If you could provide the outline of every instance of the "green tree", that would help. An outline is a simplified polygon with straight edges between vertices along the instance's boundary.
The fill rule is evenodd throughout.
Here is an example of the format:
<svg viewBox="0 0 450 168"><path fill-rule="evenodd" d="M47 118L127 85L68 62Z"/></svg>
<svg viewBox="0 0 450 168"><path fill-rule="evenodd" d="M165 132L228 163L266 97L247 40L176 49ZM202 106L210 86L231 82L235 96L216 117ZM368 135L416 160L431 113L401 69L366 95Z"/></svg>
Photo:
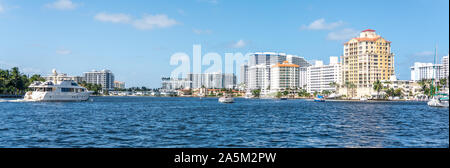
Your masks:
<svg viewBox="0 0 450 168"><path fill-rule="evenodd" d="M252 95L255 97L260 97L260 94L261 90L259 89L254 89L256 90L252 90Z"/></svg>
<svg viewBox="0 0 450 168"><path fill-rule="evenodd" d="M379 97L379 93L383 88L383 84L378 80L373 83L373 88L377 93L377 100Z"/></svg>

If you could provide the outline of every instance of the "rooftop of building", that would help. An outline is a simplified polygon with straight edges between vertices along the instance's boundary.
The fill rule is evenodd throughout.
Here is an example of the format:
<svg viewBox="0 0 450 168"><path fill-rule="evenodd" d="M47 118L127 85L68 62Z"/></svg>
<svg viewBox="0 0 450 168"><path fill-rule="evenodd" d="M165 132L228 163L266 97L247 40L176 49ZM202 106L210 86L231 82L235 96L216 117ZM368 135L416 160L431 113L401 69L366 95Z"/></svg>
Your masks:
<svg viewBox="0 0 450 168"><path fill-rule="evenodd" d="M283 61L283 63L282 64L278 63L277 64L272 66L273 67L300 67L300 66L295 64L291 64L287 61Z"/></svg>

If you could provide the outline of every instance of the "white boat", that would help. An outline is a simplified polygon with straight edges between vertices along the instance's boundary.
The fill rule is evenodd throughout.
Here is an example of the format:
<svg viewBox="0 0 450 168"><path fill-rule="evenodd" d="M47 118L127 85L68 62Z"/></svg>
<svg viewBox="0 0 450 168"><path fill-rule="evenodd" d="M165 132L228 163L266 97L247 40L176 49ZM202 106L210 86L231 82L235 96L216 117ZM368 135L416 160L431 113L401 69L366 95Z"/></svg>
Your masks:
<svg viewBox="0 0 450 168"><path fill-rule="evenodd" d="M224 97L220 97L218 101L221 103L233 103L234 101L232 97L226 96L222 96Z"/></svg>
<svg viewBox="0 0 450 168"><path fill-rule="evenodd" d="M37 81L34 82L28 87L32 90L25 94L24 99L26 101L42 101L48 102L71 101L84 101L88 100L92 92L83 87L79 86L75 81L64 78L66 76L58 76L55 69L53 71L53 76L51 76L53 80L49 80L45 82Z"/></svg>
<svg viewBox="0 0 450 168"><path fill-rule="evenodd" d="M448 97L443 97L435 96L429 100L427 104L432 107L447 107L448 109L449 105L449 101Z"/></svg>
<svg viewBox="0 0 450 168"><path fill-rule="evenodd" d="M359 99L361 100L359 101L368 101L368 98L363 97Z"/></svg>

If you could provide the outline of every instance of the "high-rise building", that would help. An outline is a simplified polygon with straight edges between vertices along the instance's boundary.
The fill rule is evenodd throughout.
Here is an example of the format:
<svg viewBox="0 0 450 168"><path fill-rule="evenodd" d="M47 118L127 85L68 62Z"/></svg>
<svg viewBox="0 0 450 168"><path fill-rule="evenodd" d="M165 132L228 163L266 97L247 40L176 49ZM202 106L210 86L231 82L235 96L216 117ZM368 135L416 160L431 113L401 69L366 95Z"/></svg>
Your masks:
<svg viewBox="0 0 450 168"><path fill-rule="evenodd" d="M282 63L284 61L286 61L287 55L284 53L265 52L262 53L258 52L257 53L251 54L249 60L249 66L260 65L258 64L273 65L278 63Z"/></svg>
<svg viewBox="0 0 450 168"><path fill-rule="evenodd" d="M244 84L248 84L248 66L247 64L243 64L242 66L241 64L240 73L240 80L239 82Z"/></svg>
<svg viewBox="0 0 450 168"><path fill-rule="evenodd" d="M308 67L299 67L299 82L298 86L301 88L306 90L307 88L307 73Z"/></svg>
<svg viewBox="0 0 450 168"><path fill-rule="evenodd" d="M394 55L391 51L391 42L376 34L374 29L368 29L363 31L362 31L358 37L353 38L344 44L343 51L343 55L341 56L342 72L342 84L349 83L356 85L356 96L360 97L370 95L373 91L372 86L375 81L380 80L389 80L392 75L394 75Z"/></svg>
<svg viewBox="0 0 450 168"><path fill-rule="evenodd" d="M299 65L291 64L287 61L285 61L281 64L272 65L270 71L271 69L270 90L273 91L278 91L286 89L297 89L298 87L299 81Z"/></svg>
<svg viewBox="0 0 450 168"><path fill-rule="evenodd" d="M291 64L299 65L299 67L308 67L312 65L308 62L302 57L301 57L294 55L287 55L286 60L287 61Z"/></svg>
<svg viewBox="0 0 450 168"><path fill-rule="evenodd" d="M191 81L191 88L200 88L204 87L210 89L230 88L234 88L236 85L236 76L233 74L220 73L216 72L218 73L213 73L193 74L188 74L187 76L187 80Z"/></svg>
<svg viewBox="0 0 450 168"><path fill-rule="evenodd" d="M442 63L441 63L443 66L443 77L446 78L447 78L447 83L449 79L449 55L446 56L443 56L442 61Z"/></svg>
<svg viewBox="0 0 450 168"><path fill-rule="evenodd" d="M438 64L426 63L415 62L414 64L415 65L411 67L411 80L416 81L425 80L436 79L438 80L445 77L443 72L444 72L442 64Z"/></svg>
<svg viewBox="0 0 450 168"><path fill-rule="evenodd" d="M338 61L338 57L330 57L330 61L329 65L324 65L322 61L316 61L315 65L311 66L307 68L307 91L311 93L316 92L321 92L325 90L330 91L336 91L336 87L332 85L329 84L333 83L340 84L341 80L341 69L340 64Z"/></svg>
<svg viewBox="0 0 450 168"><path fill-rule="evenodd" d="M248 69L248 89L252 90L257 89L266 89L269 87L270 83L270 65L260 64L258 65L250 66Z"/></svg>
<svg viewBox="0 0 450 168"><path fill-rule="evenodd" d="M100 71L93 70L93 71L84 73L84 79L85 79L87 83L96 84L100 84L104 90L113 90L114 88L114 74L109 70L104 70Z"/></svg>
<svg viewBox="0 0 450 168"><path fill-rule="evenodd" d="M161 85L162 85L161 89L165 91L171 91L179 89L187 89L191 88L192 83L193 82L184 78L176 79L178 78L163 77L162 80Z"/></svg>

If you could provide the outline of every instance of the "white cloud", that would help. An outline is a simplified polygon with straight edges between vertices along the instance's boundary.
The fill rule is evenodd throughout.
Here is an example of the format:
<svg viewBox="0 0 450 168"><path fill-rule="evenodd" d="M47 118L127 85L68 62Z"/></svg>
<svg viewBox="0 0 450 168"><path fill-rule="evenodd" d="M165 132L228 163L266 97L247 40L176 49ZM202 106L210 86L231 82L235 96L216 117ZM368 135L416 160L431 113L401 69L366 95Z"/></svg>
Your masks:
<svg viewBox="0 0 450 168"><path fill-rule="evenodd" d="M102 13L98 13L94 18L99 21L105 22L120 23L128 23L132 20L130 16L125 14L114 14Z"/></svg>
<svg viewBox="0 0 450 168"><path fill-rule="evenodd" d="M234 48L242 48L246 46L248 44L243 40L242 39L238 41L237 42L232 44L231 47Z"/></svg>
<svg viewBox="0 0 450 168"><path fill-rule="evenodd" d="M212 34L212 31L208 29L204 30L198 29L193 29L193 32L196 34L200 34L198 35L203 34L209 34L207 35Z"/></svg>
<svg viewBox="0 0 450 168"><path fill-rule="evenodd" d="M344 22L343 21L339 21L330 23L326 23L325 19L323 18L316 20L311 23L308 25L304 25L300 28L302 29L311 30L331 30L336 28L344 24Z"/></svg>
<svg viewBox="0 0 450 168"><path fill-rule="evenodd" d="M168 16L164 14L159 14L155 15L146 15L141 19L135 20L133 24L133 26L139 29L144 30L149 30L155 28L165 28L170 27L174 25L178 24L176 20L168 18Z"/></svg>
<svg viewBox="0 0 450 168"><path fill-rule="evenodd" d="M1 14L4 10L3 6L2 5L1 3L0 6L0 12Z"/></svg>
<svg viewBox="0 0 450 168"><path fill-rule="evenodd" d="M72 53L72 51L70 50L64 49L60 49L62 50L57 50L56 53L60 55L68 55Z"/></svg>
<svg viewBox="0 0 450 168"><path fill-rule="evenodd" d="M350 28L346 28L338 31L330 32L327 37L328 40L348 40L358 35L359 31Z"/></svg>
<svg viewBox="0 0 450 168"><path fill-rule="evenodd" d="M173 26L177 24L179 24L176 20L169 18L167 15L163 14L149 15L145 15L140 19L133 19L130 15L121 13L117 14L103 13L99 13L93 17L95 18L93 19L104 22L118 23L122 23L129 24L133 26L138 29L145 30L149 30L155 28L165 28Z"/></svg>
<svg viewBox="0 0 450 168"><path fill-rule="evenodd" d="M70 10L75 9L78 5L74 3L70 0L58 0L52 3L46 4L45 7L54 9L63 10Z"/></svg>

